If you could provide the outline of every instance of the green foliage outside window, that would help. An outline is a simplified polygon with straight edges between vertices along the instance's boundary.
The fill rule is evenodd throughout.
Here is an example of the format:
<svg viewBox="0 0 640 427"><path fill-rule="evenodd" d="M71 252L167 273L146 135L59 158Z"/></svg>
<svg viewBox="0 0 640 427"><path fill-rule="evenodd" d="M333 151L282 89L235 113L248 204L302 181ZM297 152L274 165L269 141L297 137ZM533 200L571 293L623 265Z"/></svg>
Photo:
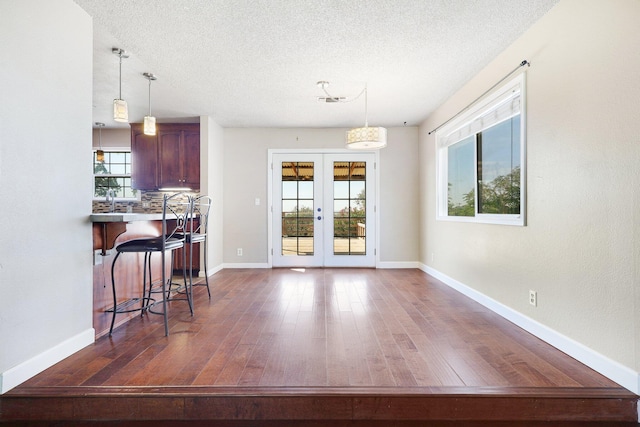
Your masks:
<svg viewBox="0 0 640 427"><path fill-rule="evenodd" d="M286 237L313 237L314 213L312 209L308 207L303 207L295 212L286 212L283 216L283 226L282 235Z"/></svg>
<svg viewBox="0 0 640 427"><path fill-rule="evenodd" d="M110 189L114 190L116 197L120 196L119 194L121 187L118 182L117 178L108 176L97 176L110 173L103 162L94 162L95 188L94 193L94 197L106 197L108 190Z"/></svg>
<svg viewBox="0 0 640 427"><path fill-rule="evenodd" d="M364 188L358 195L356 199L351 199L351 207L334 213L334 237L354 237L358 236L358 223L364 223L366 219L365 203L366 201L366 191Z"/></svg>
<svg viewBox="0 0 640 427"><path fill-rule="evenodd" d="M497 177L489 183L480 186L479 209L479 213L494 214L516 214L520 213L520 167L515 167L508 175L502 175ZM463 195L463 203L454 204L449 196L448 201L448 214L451 216L468 216L473 217L475 214L475 190L474 189Z"/></svg>
<svg viewBox="0 0 640 427"><path fill-rule="evenodd" d="M123 151L113 151L111 152L104 152L104 161L98 161L95 152L93 157L94 180L94 197L99 198L106 197L111 189L116 197L122 199L136 199L137 195L137 190L131 188L131 170L130 153Z"/></svg>

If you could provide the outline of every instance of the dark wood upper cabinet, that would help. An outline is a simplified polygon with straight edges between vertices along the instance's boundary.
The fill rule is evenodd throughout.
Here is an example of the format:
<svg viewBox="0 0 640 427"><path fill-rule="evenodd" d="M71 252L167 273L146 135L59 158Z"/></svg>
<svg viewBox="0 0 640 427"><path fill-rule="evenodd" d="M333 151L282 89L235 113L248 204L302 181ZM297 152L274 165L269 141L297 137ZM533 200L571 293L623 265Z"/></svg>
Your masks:
<svg viewBox="0 0 640 427"><path fill-rule="evenodd" d="M199 125L167 125L157 129L159 152L158 183L159 188L184 188L199 189L200 182L200 136Z"/></svg>
<svg viewBox="0 0 640 427"><path fill-rule="evenodd" d="M157 124L157 136L148 137L142 134L142 125L132 123L132 182L136 184L133 188L148 190L154 190L164 188L188 188L197 191L200 187L200 124ZM156 147L155 156L151 148L147 146L147 138L152 139ZM134 143L134 137L138 138L141 142ZM134 155L134 150L140 151Z"/></svg>
<svg viewBox="0 0 640 427"><path fill-rule="evenodd" d="M183 140L184 170L183 168L184 183L193 189L200 189L200 131L199 126L194 130L185 129L183 135Z"/></svg>
<svg viewBox="0 0 640 427"><path fill-rule="evenodd" d="M143 134L143 124L131 124L131 188L141 190L153 190L157 189L158 150L157 137Z"/></svg>

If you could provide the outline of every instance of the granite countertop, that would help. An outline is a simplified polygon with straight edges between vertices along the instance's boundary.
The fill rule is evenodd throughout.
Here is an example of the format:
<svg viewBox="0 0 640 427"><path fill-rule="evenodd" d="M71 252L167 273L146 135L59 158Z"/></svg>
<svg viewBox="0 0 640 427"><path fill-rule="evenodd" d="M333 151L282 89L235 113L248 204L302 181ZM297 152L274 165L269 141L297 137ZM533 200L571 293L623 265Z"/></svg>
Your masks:
<svg viewBox="0 0 640 427"><path fill-rule="evenodd" d="M94 213L90 215L90 221L95 223L116 222L148 221L162 220L162 213L125 213L116 212L114 213Z"/></svg>

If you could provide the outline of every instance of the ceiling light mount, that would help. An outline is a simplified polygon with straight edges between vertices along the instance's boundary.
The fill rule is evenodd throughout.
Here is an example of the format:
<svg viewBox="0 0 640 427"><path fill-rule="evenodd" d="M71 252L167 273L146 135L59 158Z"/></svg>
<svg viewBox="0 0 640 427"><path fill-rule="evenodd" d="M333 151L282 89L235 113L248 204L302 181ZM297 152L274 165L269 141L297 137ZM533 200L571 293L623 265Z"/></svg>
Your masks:
<svg viewBox="0 0 640 427"><path fill-rule="evenodd" d="M146 73L143 73L144 76L151 81L152 80L157 80L157 77L152 73L144 72Z"/></svg>
<svg viewBox="0 0 640 427"><path fill-rule="evenodd" d="M350 98L343 96L335 96L331 94L327 91L327 87L331 84L329 82L324 80L317 81L316 85L323 91L326 96L320 96L316 98L318 102L331 103L343 103L350 102L356 100L361 96L363 92L360 92L356 97Z"/></svg>
<svg viewBox="0 0 640 427"><path fill-rule="evenodd" d="M146 72L142 75L149 80L149 96L148 98L149 102L149 106L148 115L144 117L144 134L149 135L156 135L156 118L153 116L151 116L151 81L157 80L157 77L151 73Z"/></svg>
<svg viewBox="0 0 640 427"><path fill-rule="evenodd" d="M124 50L120 48L114 47L112 49L112 53L120 57L121 58L129 58L129 54Z"/></svg>
<svg viewBox="0 0 640 427"><path fill-rule="evenodd" d="M116 47L113 47L111 52L119 57L119 97L113 101L113 117L115 121L127 123L128 121L128 109L127 102L122 99L122 58L128 58L129 56L124 50Z"/></svg>

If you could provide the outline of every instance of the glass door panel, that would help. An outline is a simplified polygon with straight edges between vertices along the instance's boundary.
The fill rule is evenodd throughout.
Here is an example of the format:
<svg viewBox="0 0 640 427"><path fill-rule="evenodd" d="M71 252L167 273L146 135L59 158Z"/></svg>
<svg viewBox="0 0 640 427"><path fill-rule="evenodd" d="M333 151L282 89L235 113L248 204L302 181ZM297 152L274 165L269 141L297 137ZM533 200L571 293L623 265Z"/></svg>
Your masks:
<svg viewBox="0 0 640 427"><path fill-rule="evenodd" d="M375 178L374 170L375 154L371 153L343 153L341 154L326 154L324 158L325 180L325 201L324 206L333 208L331 212L326 212L324 224L325 248L325 256L324 265L331 266L375 267L375 228L374 224Z"/></svg>
<svg viewBox="0 0 640 427"><path fill-rule="evenodd" d="M314 184L314 162L281 162L282 168L282 235L281 256L305 256L314 255L314 194L313 190Z"/></svg>
<svg viewBox="0 0 640 427"><path fill-rule="evenodd" d="M322 247L321 208L319 204L322 200L321 195L322 182L317 179L322 175L322 159L312 154L293 155L285 154L278 154L273 156L273 225L274 235L273 262L274 266L317 266L322 265Z"/></svg>
<svg viewBox="0 0 640 427"><path fill-rule="evenodd" d="M366 162L333 162L333 186L334 190L333 199L334 212L333 225L334 229L333 248L334 255L366 255Z"/></svg>

